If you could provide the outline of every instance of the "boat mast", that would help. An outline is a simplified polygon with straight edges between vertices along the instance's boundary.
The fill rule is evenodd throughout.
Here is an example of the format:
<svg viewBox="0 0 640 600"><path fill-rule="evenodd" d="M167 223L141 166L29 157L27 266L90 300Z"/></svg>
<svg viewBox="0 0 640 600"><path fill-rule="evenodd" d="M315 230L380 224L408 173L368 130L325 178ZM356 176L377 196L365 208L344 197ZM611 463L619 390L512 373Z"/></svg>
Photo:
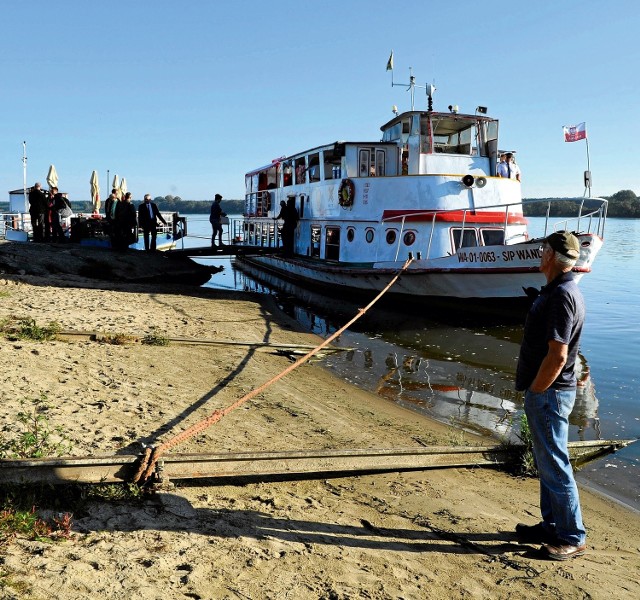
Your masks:
<svg viewBox="0 0 640 600"><path fill-rule="evenodd" d="M396 83L393 79L393 52L386 69L391 71L391 83L392 87L397 86L406 87L406 90L411 92L411 111L415 111L415 88L425 89L428 99L428 111L433 112L433 95L436 90L436 86L432 84L420 85L416 85L415 78L412 73L412 67L409 67L409 83Z"/></svg>

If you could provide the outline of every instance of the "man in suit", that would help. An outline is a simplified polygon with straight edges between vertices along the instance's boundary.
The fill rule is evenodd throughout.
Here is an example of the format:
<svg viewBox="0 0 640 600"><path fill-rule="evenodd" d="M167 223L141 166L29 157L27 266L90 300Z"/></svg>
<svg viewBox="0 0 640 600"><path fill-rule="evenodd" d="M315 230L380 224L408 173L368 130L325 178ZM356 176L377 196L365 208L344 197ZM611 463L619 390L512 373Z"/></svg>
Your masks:
<svg viewBox="0 0 640 600"><path fill-rule="evenodd" d="M43 242L45 235L45 224L46 214L48 206L46 193L42 189L40 183L36 183L29 192L28 198L29 202L29 211L31 218L34 242Z"/></svg>
<svg viewBox="0 0 640 600"><path fill-rule="evenodd" d="M158 218L162 223L167 224L165 220L160 213L156 204L152 202L150 194L144 195L144 202L139 206L138 213L138 225L143 231L145 250L156 251L157 226Z"/></svg>

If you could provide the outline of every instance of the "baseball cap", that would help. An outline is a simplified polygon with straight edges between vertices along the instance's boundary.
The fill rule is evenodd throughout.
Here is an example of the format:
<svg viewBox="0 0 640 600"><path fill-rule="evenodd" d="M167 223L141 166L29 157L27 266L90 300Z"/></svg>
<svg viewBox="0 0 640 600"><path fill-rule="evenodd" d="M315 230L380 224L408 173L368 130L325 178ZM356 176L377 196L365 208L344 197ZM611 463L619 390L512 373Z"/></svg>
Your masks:
<svg viewBox="0 0 640 600"><path fill-rule="evenodd" d="M568 258L577 259L580 254L580 244L577 238L573 233L566 231L557 231L548 236L545 240L553 250Z"/></svg>

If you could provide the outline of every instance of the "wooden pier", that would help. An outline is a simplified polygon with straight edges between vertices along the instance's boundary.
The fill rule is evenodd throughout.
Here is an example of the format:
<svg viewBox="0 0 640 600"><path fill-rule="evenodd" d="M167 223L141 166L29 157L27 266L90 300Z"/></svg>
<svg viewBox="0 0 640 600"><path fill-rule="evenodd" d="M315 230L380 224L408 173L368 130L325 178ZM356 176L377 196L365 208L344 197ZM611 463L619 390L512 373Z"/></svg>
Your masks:
<svg viewBox="0 0 640 600"><path fill-rule="evenodd" d="M278 254L283 249L268 247L233 244L214 247L210 246L204 246L180 249L178 248L165 251L167 255L186 258L191 257L206 257L225 258L240 255L263 255Z"/></svg>

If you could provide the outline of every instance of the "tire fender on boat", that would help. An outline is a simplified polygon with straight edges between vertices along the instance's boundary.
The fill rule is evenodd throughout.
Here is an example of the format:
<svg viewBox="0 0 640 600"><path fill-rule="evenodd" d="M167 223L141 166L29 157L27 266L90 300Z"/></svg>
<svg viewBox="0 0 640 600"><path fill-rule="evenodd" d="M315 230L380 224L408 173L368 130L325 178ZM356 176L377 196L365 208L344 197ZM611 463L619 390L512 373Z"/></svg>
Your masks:
<svg viewBox="0 0 640 600"><path fill-rule="evenodd" d="M352 206L354 202L355 192L355 185L352 180L347 178L342 180L338 192L338 198L340 206L344 208L348 208Z"/></svg>

